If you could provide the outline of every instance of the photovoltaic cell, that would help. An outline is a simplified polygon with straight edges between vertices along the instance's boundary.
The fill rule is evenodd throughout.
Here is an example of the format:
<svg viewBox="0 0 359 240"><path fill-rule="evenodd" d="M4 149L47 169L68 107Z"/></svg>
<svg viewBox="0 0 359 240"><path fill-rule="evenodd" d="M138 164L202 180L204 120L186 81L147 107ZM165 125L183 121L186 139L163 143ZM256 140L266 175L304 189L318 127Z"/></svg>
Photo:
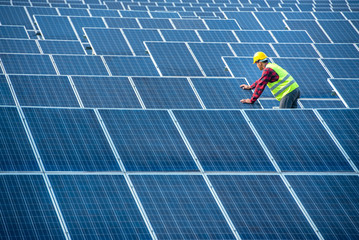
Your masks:
<svg viewBox="0 0 359 240"><path fill-rule="evenodd" d="M359 100L357 96L359 96L359 91L357 87L359 83L359 79L330 79L330 81L334 86L336 90L338 93L347 104L350 108L358 108L359 106Z"/></svg>
<svg viewBox="0 0 359 240"><path fill-rule="evenodd" d="M232 31L212 30L199 30L198 33L203 41L206 42L224 42L222 43L231 42L238 42L237 38L235 36Z"/></svg>
<svg viewBox="0 0 359 240"><path fill-rule="evenodd" d="M67 77L61 76L37 76L25 75L27 76L19 75L10 75L10 79L13 86L19 102L20 106L42 106L65 107L79 107L79 105L75 95Z"/></svg>
<svg viewBox="0 0 359 240"><path fill-rule="evenodd" d="M301 20L299 19L308 20L313 20L315 19L313 15L312 16L311 12L285 12L284 14L288 20Z"/></svg>
<svg viewBox="0 0 359 240"><path fill-rule="evenodd" d="M34 15L48 15L46 16L55 15L59 15L55 8L45 7L26 7L26 9L28 12L31 18L31 20L35 20Z"/></svg>
<svg viewBox="0 0 359 240"><path fill-rule="evenodd" d="M319 23L323 28L335 44L336 43L359 43L359 35L348 21L329 21L321 20L323 21L318 21Z"/></svg>
<svg viewBox="0 0 359 240"><path fill-rule="evenodd" d="M312 99L314 100L308 99L300 99L300 103L302 104L304 108L345 108L345 106L341 100L339 99L335 99L327 100L329 99L322 100Z"/></svg>
<svg viewBox="0 0 359 240"><path fill-rule="evenodd" d="M110 17L120 17L119 13L117 13L119 12L115 10L101 9L90 9L90 12L92 16Z"/></svg>
<svg viewBox="0 0 359 240"><path fill-rule="evenodd" d="M169 19L149 19L151 18L145 19L146 18L142 19L138 19L140 23L141 26L145 29L174 29Z"/></svg>
<svg viewBox="0 0 359 240"><path fill-rule="evenodd" d="M293 30L306 30L307 32L311 37L315 43L330 43L330 41L318 24L316 21L312 20L285 20L285 21L292 31Z"/></svg>
<svg viewBox="0 0 359 240"><path fill-rule="evenodd" d="M206 19L205 21L207 26L212 30L240 30L240 28L236 21L234 20L228 19L230 20L216 20Z"/></svg>
<svg viewBox="0 0 359 240"><path fill-rule="evenodd" d="M139 110L135 111L123 110L119 111L113 110L100 110L101 115L123 163L127 171L199 171L194 161L167 111L162 110L156 111L150 111Z"/></svg>
<svg viewBox="0 0 359 240"><path fill-rule="evenodd" d="M27 39L29 38L27 34L26 29L25 30L24 26L0 26L0 38L14 38L23 39Z"/></svg>
<svg viewBox="0 0 359 240"><path fill-rule="evenodd" d="M269 98L261 99L261 98L257 101L260 101L261 104L264 109L268 109L279 108L279 106L280 102L274 98Z"/></svg>
<svg viewBox="0 0 359 240"><path fill-rule="evenodd" d="M15 105L10 89L6 79L4 75L0 75L0 105Z"/></svg>
<svg viewBox="0 0 359 240"><path fill-rule="evenodd" d="M235 176L208 176L214 187L242 239L316 239L316 235L298 206L279 176Z"/></svg>
<svg viewBox="0 0 359 240"><path fill-rule="evenodd" d="M84 31L88 39L97 55L132 55L131 50L126 41L123 35L119 29L115 29L85 28Z"/></svg>
<svg viewBox="0 0 359 240"><path fill-rule="evenodd" d="M82 42L86 42L86 40L84 37L84 33L82 29L83 28L88 27L86 28L93 27L104 28L106 27L102 18L98 17L70 17L71 21L81 41Z"/></svg>
<svg viewBox="0 0 359 240"><path fill-rule="evenodd" d="M358 176L287 176L288 180L304 206L318 228L323 237L327 239L355 239L359 237L359 222L358 218L359 208L358 209L359 193L358 188L359 180Z"/></svg>
<svg viewBox="0 0 359 240"><path fill-rule="evenodd" d="M192 108L200 109L201 106L192 89L186 78L144 78L134 77L133 79L146 108L158 108L171 109L175 108L182 109L194 109Z"/></svg>
<svg viewBox="0 0 359 240"><path fill-rule="evenodd" d="M261 23L265 30L284 30L285 28L285 26L283 22L284 17L283 16L280 12L253 12Z"/></svg>
<svg viewBox="0 0 359 240"><path fill-rule="evenodd" d="M57 67L61 75L108 75L108 73L104 65L104 64L99 56L94 56L62 55L54 55L53 57Z"/></svg>
<svg viewBox="0 0 359 240"><path fill-rule="evenodd" d="M225 13L229 20L230 19L235 19L240 26L242 30L262 30L262 28L251 12L225 12Z"/></svg>
<svg viewBox="0 0 359 240"><path fill-rule="evenodd" d="M195 29L193 30L207 29L207 28L203 21L199 19L172 19L172 21L176 29Z"/></svg>
<svg viewBox="0 0 359 240"><path fill-rule="evenodd" d="M85 53L84 49L79 41L66 41L46 40L38 40L39 43L44 54L70 54L74 55L75 54L84 55Z"/></svg>
<svg viewBox="0 0 359 240"><path fill-rule="evenodd" d="M61 109L39 108L24 108L24 112L38 150L45 168L48 171L119 171L120 168L116 160L93 110L83 109Z"/></svg>
<svg viewBox="0 0 359 240"><path fill-rule="evenodd" d="M54 74L55 76L56 72L52 63L48 55L32 55L10 54L0 54L1 61L2 61L7 74Z"/></svg>
<svg viewBox="0 0 359 240"><path fill-rule="evenodd" d="M273 46L280 57L308 57L319 58L319 56L311 44L273 44Z"/></svg>
<svg viewBox="0 0 359 240"><path fill-rule="evenodd" d="M67 17L61 16L35 16L36 21L39 28L44 39L70 40L78 40L78 39Z"/></svg>
<svg viewBox="0 0 359 240"><path fill-rule="evenodd" d="M353 44L315 44L315 46L324 58L359 58L359 52Z"/></svg>
<svg viewBox="0 0 359 240"><path fill-rule="evenodd" d="M253 104L242 104L239 100L244 99L251 98L253 92L249 91L243 91L240 87L241 84L248 84L244 79L228 78L191 78L192 81L198 93L207 109L230 109L253 108L260 108L260 106L257 102Z"/></svg>
<svg viewBox="0 0 359 240"><path fill-rule="evenodd" d="M242 57L253 57L256 52L263 52L269 57L275 57L277 56L269 44L258 44L252 43L254 44L244 43L231 43L231 46L235 52L237 56Z"/></svg>
<svg viewBox="0 0 359 240"><path fill-rule="evenodd" d="M175 176L152 176L148 175L141 176L130 176L133 182L137 192L156 234L159 239L235 239L220 210L209 190L202 176Z"/></svg>
<svg viewBox="0 0 359 240"><path fill-rule="evenodd" d="M359 61L356 60L358 59L322 59L325 65L333 76L335 78L359 78L359 74L358 72L353 70L354 69L358 69L359 67Z"/></svg>
<svg viewBox="0 0 359 240"><path fill-rule="evenodd" d="M200 70L191 54L188 49L185 43L170 43L146 42L146 45L154 59L161 72L165 76L203 76Z"/></svg>
<svg viewBox="0 0 359 240"><path fill-rule="evenodd" d="M82 238L133 239L150 239L151 237L141 215L139 210L127 184L123 176L117 175L50 175L49 177L68 229L69 233L72 238Z"/></svg>
<svg viewBox="0 0 359 240"><path fill-rule="evenodd" d="M59 11L61 16L89 16L89 14L87 10L88 9L71 8L58 8L58 12Z"/></svg>
<svg viewBox="0 0 359 240"><path fill-rule="evenodd" d="M72 78L75 84L76 88L85 107L102 108L142 108L134 92L130 83L126 77L88 77L81 76Z"/></svg>
<svg viewBox="0 0 359 240"><path fill-rule="evenodd" d="M138 24L138 23L135 18L112 18L106 17L108 18L104 18L109 28L140 28L140 26Z"/></svg>
<svg viewBox="0 0 359 240"><path fill-rule="evenodd" d="M20 26L24 25L26 29L31 29L33 28L31 24L31 22L26 13L24 7L18 6L20 7L14 6L0 6L0 21L2 25L20 25Z"/></svg>
<svg viewBox="0 0 359 240"><path fill-rule="evenodd" d="M245 111L251 121L282 171L310 171L314 172L319 171L353 171L349 164L321 123L312 110L287 110L283 111L267 110L265 111ZM281 141L276 141L276 139L281 139Z"/></svg>
<svg viewBox="0 0 359 240"><path fill-rule="evenodd" d="M238 37L241 42L258 43L274 43L275 41L272 37L268 31L255 31L247 30L244 30L240 31L235 31L235 33Z"/></svg>
<svg viewBox="0 0 359 240"><path fill-rule="evenodd" d="M313 43L313 41L307 33L306 31L271 31L272 33L279 43Z"/></svg>
<svg viewBox="0 0 359 240"><path fill-rule="evenodd" d="M123 31L132 48L136 55L146 55L146 50L145 46L143 42L146 41L163 41L158 31L157 30L143 29L123 29Z"/></svg>
<svg viewBox="0 0 359 240"><path fill-rule="evenodd" d="M177 13L179 12L163 12L151 11L151 14L153 18L180 18L179 14Z"/></svg>
<svg viewBox="0 0 359 240"><path fill-rule="evenodd" d="M121 13L122 17L141 18L150 18L150 16L148 12L149 11L120 11L120 15Z"/></svg>
<svg viewBox="0 0 359 240"><path fill-rule="evenodd" d="M313 13L318 20L324 20L326 19L331 20L338 19L343 20L345 19L341 13L339 12L313 12Z"/></svg>
<svg viewBox="0 0 359 240"><path fill-rule="evenodd" d="M136 57L128 56L121 57L113 56L105 56L104 58L113 76L159 76L159 73L157 71L155 66L152 61L150 57L144 57L140 56Z"/></svg>
<svg viewBox="0 0 359 240"><path fill-rule="evenodd" d="M161 32L166 41L174 41L193 42L200 42L200 40L194 30L161 30Z"/></svg>
<svg viewBox="0 0 359 240"><path fill-rule="evenodd" d="M39 175L2 175L0 178L0 184L1 196L0 200L2 224L0 226L0 231L3 239L66 239L58 219L51 199L46 187L43 177Z"/></svg>
<svg viewBox="0 0 359 240"><path fill-rule="evenodd" d="M36 53L40 54L39 48L37 46L35 41L33 40L27 40L9 39L0 39L0 52L3 53Z"/></svg>

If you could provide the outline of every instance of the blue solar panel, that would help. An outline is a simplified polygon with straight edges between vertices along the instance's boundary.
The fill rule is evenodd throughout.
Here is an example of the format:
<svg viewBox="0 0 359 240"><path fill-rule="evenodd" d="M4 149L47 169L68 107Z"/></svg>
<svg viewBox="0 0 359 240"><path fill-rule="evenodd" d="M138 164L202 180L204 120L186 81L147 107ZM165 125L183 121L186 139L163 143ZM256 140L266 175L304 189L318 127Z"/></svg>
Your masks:
<svg viewBox="0 0 359 240"><path fill-rule="evenodd" d="M82 42L86 42L84 37L84 33L82 29L82 28L89 27L93 27L104 28L106 27L102 18L96 17L71 17L71 21L79 37Z"/></svg>
<svg viewBox="0 0 359 240"><path fill-rule="evenodd" d="M359 67L359 62L355 59L323 59L323 61L325 65L333 76L335 78L359 78L359 74L357 71L353 71L353 69L358 69Z"/></svg>
<svg viewBox="0 0 359 240"><path fill-rule="evenodd" d="M165 76L203 76L193 57L184 43L167 43L147 42L146 44L149 50L161 72Z"/></svg>
<svg viewBox="0 0 359 240"><path fill-rule="evenodd" d="M134 92L130 83L127 78L113 77L82 77L74 77L72 78L75 84L76 88L83 103L84 107L105 108L142 108Z"/></svg>
<svg viewBox="0 0 359 240"><path fill-rule="evenodd" d="M82 238L86 239L91 238L122 239L150 239L151 237L129 188L123 176L117 175L53 175L49 177L64 218L66 222L69 233L72 238Z"/></svg>
<svg viewBox="0 0 359 240"><path fill-rule="evenodd" d="M251 12L225 12L225 14L228 18L229 19L235 19L243 30L262 30L262 28Z"/></svg>
<svg viewBox="0 0 359 240"><path fill-rule="evenodd" d="M174 28L169 20L170 19L153 19L147 18L149 19L138 19L142 28L149 29L174 29Z"/></svg>
<svg viewBox="0 0 359 240"><path fill-rule="evenodd" d="M241 111L174 111L175 115L188 140L205 171L273 171L274 169L271 163L242 115Z"/></svg>
<svg viewBox="0 0 359 240"><path fill-rule="evenodd" d="M324 58L359 58L359 52L353 44L315 44L315 46Z"/></svg>
<svg viewBox="0 0 359 240"><path fill-rule="evenodd" d="M4 75L0 75L0 105L15 105L11 92L9 88L9 86L6 79Z"/></svg>
<svg viewBox="0 0 359 240"><path fill-rule="evenodd" d="M45 168L48 171L119 171L120 168L114 156L93 110L75 109L25 108L24 112L38 150Z"/></svg>
<svg viewBox="0 0 359 240"><path fill-rule="evenodd" d="M61 75L108 75L108 73L104 65L104 64L99 56L80 56L72 55L74 56L68 55L54 55L53 57L56 64Z"/></svg>
<svg viewBox="0 0 359 240"><path fill-rule="evenodd" d="M285 26L283 20L284 19L283 15L279 12L256 12L254 13L258 19L261 23L265 30L284 30L285 28Z"/></svg>
<svg viewBox="0 0 359 240"><path fill-rule="evenodd" d="M212 183L242 239L317 239L316 235L288 190L279 176L263 176L209 176Z"/></svg>
<svg viewBox="0 0 359 240"><path fill-rule="evenodd" d="M357 12L347 12L343 13L347 19L352 20L358 20L359 18L359 13Z"/></svg>
<svg viewBox="0 0 359 240"><path fill-rule="evenodd" d="M359 92L357 86L358 82L359 84L359 79L353 80L355 79L330 79L330 81L335 88L338 93L350 108L358 108L359 106L359 100L357 96L359 96Z"/></svg>
<svg viewBox="0 0 359 240"><path fill-rule="evenodd" d="M284 14L288 20L301 20L299 19L308 20L313 20L315 19L313 15L312 16L311 12L285 12Z"/></svg>
<svg viewBox="0 0 359 240"><path fill-rule="evenodd" d="M254 31L248 30L244 30L240 31L235 31L235 33L238 37L241 42L258 43L274 43L275 41L272 37L268 31L258 31L252 30Z"/></svg>
<svg viewBox="0 0 359 240"><path fill-rule="evenodd" d="M332 20L337 19L343 20L345 19L343 15L339 12L313 12L313 13L318 20L328 19Z"/></svg>
<svg viewBox="0 0 359 240"><path fill-rule="evenodd" d="M269 44L259 44L239 43L237 44L231 43L231 46L235 52L237 56L242 57L253 57L253 55L257 52L265 52L265 54L269 57L275 57L277 56Z"/></svg>
<svg viewBox="0 0 359 240"><path fill-rule="evenodd" d="M316 99L301 99L300 102L303 106L305 108L345 108L345 106L341 100L339 99L326 99L322 100Z"/></svg>
<svg viewBox="0 0 359 240"><path fill-rule="evenodd" d="M138 23L135 18L104 18L106 23L107 23L108 27L113 28L140 28L140 27Z"/></svg>
<svg viewBox="0 0 359 240"><path fill-rule="evenodd" d="M278 111L269 110L265 111L246 111L251 121L282 171L353 171L348 163L315 114L310 110L296 110ZM276 139L282 139L278 142Z"/></svg>
<svg viewBox="0 0 359 240"><path fill-rule="evenodd" d="M106 1L104 2L108 7L109 9L113 9L124 10L123 5L122 6L121 2L116 2Z"/></svg>
<svg viewBox="0 0 359 240"><path fill-rule="evenodd" d="M204 42L224 42L222 43L231 42L238 42L238 40L235 36L232 31L211 30L199 30L198 32L201 38Z"/></svg>
<svg viewBox="0 0 359 240"><path fill-rule="evenodd" d="M202 108L194 93L191 87L186 78L138 78L133 78L133 79L146 108L162 108L169 109L173 108L184 109L190 109L194 108L198 109Z"/></svg>
<svg viewBox="0 0 359 240"><path fill-rule="evenodd" d="M61 16L35 16L36 21L39 28L44 39L48 39L69 40L78 40L73 28L72 27L67 17ZM56 28L53 27L56 26Z"/></svg>
<svg viewBox="0 0 359 240"><path fill-rule="evenodd" d="M160 12L152 11L151 14L153 18L180 18L179 14L177 13L179 12Z"/></svg>
<svg viewBox="0 0 359 240"><path fill-rule="evenodd" d="M228 78L191 78L192 81L203 102L207 109L230 109L253 108L260 108L260 106L257 102L254 104L244 104L240 103L240 100L243 99L251 98L253 92L249 91L243 91L239 86L242 84L248 84L244 79Z"/></svg>
<svg viewBox="0 0 359 240"><path fill-rule="evenodd" d="M128 17L135 18L133 17L140 18L150 18L150 16L148 12L146 11L120 11L120 13L122 16L123 17Z"/></svg>
<svg viewBox="0 0 359 240"><path fill-rule="evenodd" d="M130 176L133 182L137 192L156 234L159 239L235 239L220 210L209 190L202 176L148 176Z"/></svg>
<svg viewBox="0 0 359 240"><path fill-rule="evenodd" d="M140 110L134 111L124 110L120 111L112 110L100 110L101 115L123 163L127 171L198 171L196 165L180 135L167 111L146 111Z"/></svg>
<svg viewBox="0 0 359 240"><path fill-rule="evenodd" d="M313 39L315 43L330 43L330 41L323 31L317 23L316 21L304 20L285 20L285 21L292 31L293 30L306 30L307 32L311 37Z"/></svg>
<svg viewBox="0 0 359 240"><path fill-rule="evenodd" d="M272 33L279 43L313 43L313 41L307 33L306 31L272 31Z"/></svg>
<svg viewBox="0 0 359 240"><path fill-rule="evenodd" d="M55 8L45 7L26 7L26 11L27 10L29 14L32 19L30 20L35 20L34 15L59 15Z"/></svg>
<svg viewBox="0 0 359 240"><path fill-rule="evenodd" d="M301 201L322 235L326 239L357 239L359 236L359 222L358 218L359 210L358 206L359 198L359 193L358 188L359 180L358 176L286 176Z"/></svg>
<svg viewBox="0 0 359 240"><path fill-rule="evenodd" d="M200 42L200 40L194 30L161 30L161 32L166 41L177 41L194 42Z"/></svg>
<svg viewBox="0 0 359 240"><path fill-rule="evenodd" d="M264 109L271 109L275 108L275 109L279 108L279 101L274 98L267 98L263 99L264 98L260 99L259 100L261 104Z"/></svg>
<svg viewBox="0 0 359 240"><path fill-rule="evenodd" d="M10 75L10 79L15 91L18 100L20 105L25 106L43 106L66 107L79 107L78 102L67 77L61 76L33 76L29 75L25 76L21 75Z"/></svg>
<svg viewBox="0 0 359 240"><path fill-rule="evenodd" d="M132 57L128 56L129 57L127 57L108 56L104 57L107 64L113 76L159 76L159 74L155 66L150 58L151 57Z"/></svg>
<svg viewBox="0 0 359 240"><path fill-rule="evenodd" d="M203 20L197 19L172 19L172 21L176 29L195 29L193 30L207 29L206 25L204 24Z"/></svg>
<svg viewBox="0 0 359 240"><path fill-rule="evenodd" d="M20 25L20 26L24 25L26 29L31 29L33 28L30 20L28 16L25 11L24 7L6 6L0 6L0 21L2 25Z"/></svg>
<svg viewBox="0 0 359 240"><path fill-rule="evenodd" d="M0 26L0 38L13 38L24 39L28 39L29 37L24 26Z"/></svg>
<svg viewBox="0 0 359 240"><path fill-rule="evenodd" d="M146 41L163 41L158 31L157 30L143 29L123 29L123 31L132 48L136 55L146 55L146 50L145 46L143 42Z"/></svg>
<svg viewBox="0 0 359 240"><path fill-rule="evenodd" d="M16 108L6 108L0 107L0 119L1 123L0 126L1 136L0 140L1 144L0 155L0 171L38 171L39 168L37 163L28 138L26 134L25 129L21 121L20 117Z"/></svg>
<svg viewBox="0 0 359 240"><path fill-rule="evenodd" d="M0 201L2 225L1 223L0 230L2 239L66 239L58 219L51 199L46 187L43 176L37 175L6 175L4 176L0 176L0 184L1 196Z"/></svg>
<svg viewBox="0 0 359 240"><path fill-rule="evenodd" d="M273 44L273 46L280 57L308 57L319 58L318 54L311 44Z"/></svg>
<svg viewBox="0 0 359 240"><path fill-rule="evenodd" d="M0 52L3 53L40 53L39 49L37 46L35 41L33 40L27 40L7 39L0 39Z"/></svg>
<svg viewBox="0 0 359 240"><path fill-rule="evenodd" d="M84 55L85 53L84 49L79 41L66 41L46 40L38 40L39 43L44 54L75 54Z"/></svg>
<svg viewBox="0 0 359 240"><path fill-rule="evenodd" d="M0 58L3 63L7 74L51 74L55 75L56 73L53 65L48 55L32 55L10 54L0 54Z"/></svg>
<svg viewBox="0 0 359 240"><path fill-rule="evenodd" d="M348 21L327 21L321 20L323 21L319 21L319 23L323 28L335 44L336 43L359 43L359 35Z"/></svg>
<svg viewBox="0 0 359 240"><path fill-rule="evenodd" d="M240 30L240 28L236 21L234 20L213 20L207 19L206 21L205 19L206 25L210 28L208 29L215 30Z"/></svg>
<svg viewBox="0 0 359 240"><path fill-rule="evenodd" d="M89 16L89 14L87 10L88 9L71 8L58 8L59 11L61 16Z"/></svg>
<svg viewBox="0 0 359 240"><path fill-rule="evenodd" d="M121 29L115 29L85 28L84 30L88 39L97 55L132 55L132 52L120 30Z"/></svg>
<svg viewBox="0 0 359 240"><path fill-rule="evenodd" d="M119 15L118 11L114 10L100 9L90 9L90 12L92 16L110 17L120 17L120 15Z"/></svg>

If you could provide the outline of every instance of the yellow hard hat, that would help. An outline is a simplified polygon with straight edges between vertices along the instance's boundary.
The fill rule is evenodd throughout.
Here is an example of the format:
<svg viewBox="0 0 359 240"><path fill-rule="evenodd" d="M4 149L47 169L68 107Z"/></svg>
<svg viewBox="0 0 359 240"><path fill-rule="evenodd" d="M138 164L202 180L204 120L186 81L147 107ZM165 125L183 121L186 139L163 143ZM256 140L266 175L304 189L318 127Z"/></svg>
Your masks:
<svg viewBox="0 0 359 240"><path fill-rule="evenodd" d="M268 58L267 55L263 52L256 52L254 55L253 60L253 64L257 62L259 60L264 60Z"/></svg>

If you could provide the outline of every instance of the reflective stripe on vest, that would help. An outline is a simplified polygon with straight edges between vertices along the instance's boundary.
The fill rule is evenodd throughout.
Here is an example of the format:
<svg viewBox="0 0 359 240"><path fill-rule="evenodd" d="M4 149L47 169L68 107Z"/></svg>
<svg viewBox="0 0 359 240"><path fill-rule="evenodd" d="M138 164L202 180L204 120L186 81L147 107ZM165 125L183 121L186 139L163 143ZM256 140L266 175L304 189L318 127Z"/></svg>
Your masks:
<svg viewBox="0 0 359 240"><path fill-rule="evenodd" d="M267 84L275 98L279 101L286 95L291 92L295 89L299 87L299 86L291 75L285 70L276 64L272 63L268 63L265 68L270 68L272 69L278 74L279 78L276 82L270 83Z"/></svg>

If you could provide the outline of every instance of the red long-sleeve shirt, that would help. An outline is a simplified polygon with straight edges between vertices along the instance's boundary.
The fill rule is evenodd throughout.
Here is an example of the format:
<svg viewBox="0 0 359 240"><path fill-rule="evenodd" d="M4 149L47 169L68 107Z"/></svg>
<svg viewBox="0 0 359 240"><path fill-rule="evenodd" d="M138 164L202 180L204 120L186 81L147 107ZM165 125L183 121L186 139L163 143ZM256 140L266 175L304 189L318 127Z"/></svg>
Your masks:
<svg viewBox="0 0 359 240"><path fill-rule="evenodd" d="M251 99L251 103L254 103L260 96L263 92L268 82L274 82L278 80L279 78L279 76L273 69L269 68L265 68L263 71L261 78L256 81L250 86L252 90L254 87L255 89Z"/></svg>

